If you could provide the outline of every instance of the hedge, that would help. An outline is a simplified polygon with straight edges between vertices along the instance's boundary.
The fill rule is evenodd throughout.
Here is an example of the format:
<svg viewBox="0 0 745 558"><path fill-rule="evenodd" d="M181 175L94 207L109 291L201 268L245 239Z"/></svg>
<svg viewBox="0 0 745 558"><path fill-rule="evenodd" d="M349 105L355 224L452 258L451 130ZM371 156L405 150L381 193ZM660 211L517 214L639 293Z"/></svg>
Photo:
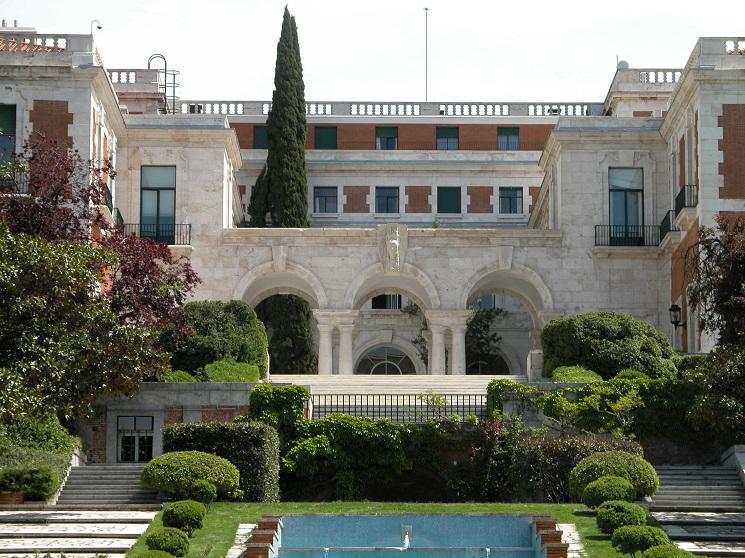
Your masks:
<svg viewBox="0 0 745 558"><path fill-rule="evenodd" d="M56 415L51 414L44 417L18 417L8 422L0 422L0 434L8 439L9 445L26 448L30 448L55 453L71 453L76 443L76 438L70 435L65 427L61 425Z"/></svg>
<svg viewBox="0 0 745 558"><path fill-rule="evenodd" d="M150 532L146 535L145 542L149 549L164 551L178 558L186 556L189 549L189 540L187 535L182 531L176 528L168 527L157 527L150 530Z"/></svg>
<svg viewBox="0 0 745 558"><path fill-rule="evenodd" d="M209 504L217 498L217 490L214 484L204 479L200 479L191 484L191 485L187 491L188 498L204 504Z"/></svg>
<svg viewBox="0 0 745 558"><path fill-rule="evenodd" d="M627 501L632 502L635 497L636 491L633 485L626 479L622 477L612 476L603 476L598 479L588 484L584 490L582 496L582 502L590 508L595 508L607 501Z"/></svg>
<svg viewBox="0 0 745 558"><path fill-rule="evenodd" d="M593 371L583 367L574 365L576 366L561 366L554 369L551 376L553 381L557 383L587 383L601 381L604 380L600 375Z"/></svg>
<svg viewBox="0 0 745 558"><path fill-rule="evenodd" d="M690 552L684 550L671 543L669 544L662 544L653 546L644 551L641 558L694 558L696 555Z"/></svg>
<svg viewBox="0 0 745 558"><path fill-rule="evenodd" d="M674 352L668 339L647 322L626 314L607 312L593 312L552 320L542 330L541 339L544 356L543 375L550 375L557 367L579 365L597 372L605 379L613 377L620 371L627 368L633 368L653 377L676 375L676 368L673 362Z"/></svg>
<svg viewBox="0 0 745 558"><path fill-rule="evenodd" d="M213 422L209 423L175 424L163 428L163 443L164 451L173 451L196 450L215 454L231 461L240 470L240 487L243 491L245 500L259 502L276 502L279 498L279 439L276 431L268 425L258 422L223 423Z"/></svg>
<svg viewBox="0 0 745 558"><path fill-rule="evenodd" d="M40 500L45 501L54 495L56 491L55 484L55 476L54 472L50 467L44 466L39 467L19 466L13 466L0 469L0 490L5 490L15 492L22 492L27 500Z"/></svg>
<svg viewBox="0 0 745 558"><path fill-rule="evenodd" d="M210 363L203 368L209 382L256 382L259 378L259 370L258 366L244 362L239 362L232 358L226 358Z"/></svg>
<svg viewBox="0 0 745 558"><path fill-rule="evenodd" d="M255 385L250 393L249 406L249 418L266 423L276 429L285 441L289 441L297 435L299 425L304 419L304 412L305 404L310 395L308 390L301 386L293 385L277 386L268 383Z"/></svg>
<svg viewBox="0 0 745 558"><path fill-rule="evenodd" d="M519 394L534 393L538 391L536 387L530 386L509 380L499 379L493 379L487 386L487 410L490 417L494 412L501 413L503 409L502 397L504 393L517 393Z"/></svg>
<svg viewBox="0 0 745 558"><path fill-rule="evenodd" d="M662 528L643 525L631 525L617 528L612 535L611 542L614 548L623 553L634 555L639 552L643 552L652 547L671 543L669 537Z"/></svg>
<svg viewBox="0 0 745 558"><path fill-rule="evenodd" d="M170 451L166 448L164 453L150 461L144 468L141 475L141 483L144 487L163 490L178 497L187 496L192 485L198 480L202 479L207 480L215 485L218 495L224 498L231 498L239 487L239 470L226 459L212 454L200 451Z"/></svg>
<svg viewBox="0 0 745 558"><path fill-rule="evenodd" d="M583 459L570 473L569 482L570 494L579 501L587 485L603 476L610 475L626 478L634 487L638 496L651 496L656 492L659 486L659 480L654 467L640 456L622 451L607 451L594 454Z"/></svg>
<svg viewBox="0 0 745 558"><path fill-rule="evenodd" d="M165 373L161 375L158 379L158 381L163 382L168 382L189 383L198 381L190 373L182 370L173 370Z"/></svg>
<svg viewBox="0 0 745 558"><path fill-rule="evenodd" d="M193 531L202 527L203 520L207 512L206 507L202 503L191 500L182 500L173 503L167 506L162 515L163 526L179 528L190 537Z"/></svg>
<svg viewBox="0 0 745 558"><path fill-rule="evenodd" d="M171 553L160 550L145 550L132 555L128 558L173 558L173 555Z"/></svg>
<svg viewBox="0 0 745 558"><path fill-rule="evenodd" d="M71 452L67 453L56 453L30 448L14 447L16 446L0 451L0 468L12 466L22 466L34 468L40 468L47 467L51 469L52 473L52 483L49 489L50 496L56 493L59 489L65 474L70 464Z"/></svg>

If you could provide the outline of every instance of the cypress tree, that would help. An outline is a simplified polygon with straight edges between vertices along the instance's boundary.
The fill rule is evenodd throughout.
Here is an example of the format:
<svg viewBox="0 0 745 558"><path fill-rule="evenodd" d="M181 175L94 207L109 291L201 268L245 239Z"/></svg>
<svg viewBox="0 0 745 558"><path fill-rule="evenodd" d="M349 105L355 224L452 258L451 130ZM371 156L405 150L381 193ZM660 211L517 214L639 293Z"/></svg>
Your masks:
<svg viewBox="0 0 745 558"><path fill-rule="evenodd" d="M265 165L257 178L253 188L252 187L249 207L250 223L252 227L266 227L266 214L268 210L268 192L266 186L266 181L265 177L266 169Z"/></svg>

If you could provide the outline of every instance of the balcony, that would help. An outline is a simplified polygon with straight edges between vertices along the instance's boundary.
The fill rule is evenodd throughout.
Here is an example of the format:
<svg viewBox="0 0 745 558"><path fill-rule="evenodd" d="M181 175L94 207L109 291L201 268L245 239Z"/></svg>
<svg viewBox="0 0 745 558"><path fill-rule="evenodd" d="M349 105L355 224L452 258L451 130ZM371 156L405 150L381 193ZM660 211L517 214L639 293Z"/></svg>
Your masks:
<svg viewBox="0 0 745 558"><path fill-rule="evenodd" d="M679 231L678 227L675 224L675 214L674 210L669 210L665 215L660 225L660 241L664 240L668 233L675 231Z"/></svg>
<svg viewBox="0 0 745 558"><path fill-rule="evenodd" d="M134 235L152 239L158 242L170 245L190 245L191 224L124 224L119 226L121 227L125 235Z"/></svg>
<svg viewBox="0 0 745 558"><path fill-rule="evenodd" d="M682 210L688 208L694 208L698 206L698 192L697 185L693 184L689 185L685 185L678 193L675 198L675 217L677 218Z"/></svg>
<svg viewBox="0 0 745 558"><path fill-rule="evenodd" d="M656 247L660 244L661 226L657 225L595 225L595 246L630 247Z"/></svg>

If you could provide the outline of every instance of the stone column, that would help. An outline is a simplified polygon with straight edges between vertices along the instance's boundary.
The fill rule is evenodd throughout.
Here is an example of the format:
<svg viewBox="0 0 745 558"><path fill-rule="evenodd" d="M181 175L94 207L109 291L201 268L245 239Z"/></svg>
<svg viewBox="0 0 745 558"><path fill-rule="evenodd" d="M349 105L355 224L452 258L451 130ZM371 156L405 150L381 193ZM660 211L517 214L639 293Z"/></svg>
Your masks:
<svg viewBox="0 0 745 558"><path fill-rule="evenodd" d="M339 352L338 373L344 375L349 375L354 374L353 349L353 334L354 324L340 324L338 327L340 335Z"/></svg>
<svg viewBox="0 0 745 558"><path fill-rule="evenodd" d="M465 345L466 323L450 325L450 329L452 334L452 345L450 363L451 361L451 368L450 373L454 375L462 375L466 373L466 350Z"/></svg>
<svg viewBox="0 0 745 558"><path fill-rule="evenodd" d="M317 326L319 333L318 366L318 375L332 375L333 350L332 337L334 326L330 324L326 324L318 323Z"/></svg>
<svg viewBox="0 0 745 558"><path fill-rule="evenodd" d="M431 341L429 351L430 370L432 374L446 374L445 363L445 346L444 339L445 327L438 324L430 324L429 329L431 333Z"/></svg>

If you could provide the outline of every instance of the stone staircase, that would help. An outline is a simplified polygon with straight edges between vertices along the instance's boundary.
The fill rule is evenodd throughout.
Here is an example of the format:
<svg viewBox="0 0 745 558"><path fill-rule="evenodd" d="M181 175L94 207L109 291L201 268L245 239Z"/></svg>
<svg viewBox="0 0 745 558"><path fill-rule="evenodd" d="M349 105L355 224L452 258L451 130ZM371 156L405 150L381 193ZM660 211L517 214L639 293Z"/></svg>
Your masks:
<svg viewBox="0 0 745 558"><path fill-rule="evenodd" d="M660 488L648 505L650 512L678 546L696 554L715 557L734 556L745 556L745 488L736 468L716 466L665 466L656 468L660 479Z"/></svg>
<svg viewBox="0 0 745 558"><path fill-rule="evenodd" d="M142 488L139 479L144 465L116 464L118 465L88 465L72 467L69 475L57 502L58 508L99 509L112 508L116 509L140 507L144 505L150 505L159 503L157 491Z"/></svg>

